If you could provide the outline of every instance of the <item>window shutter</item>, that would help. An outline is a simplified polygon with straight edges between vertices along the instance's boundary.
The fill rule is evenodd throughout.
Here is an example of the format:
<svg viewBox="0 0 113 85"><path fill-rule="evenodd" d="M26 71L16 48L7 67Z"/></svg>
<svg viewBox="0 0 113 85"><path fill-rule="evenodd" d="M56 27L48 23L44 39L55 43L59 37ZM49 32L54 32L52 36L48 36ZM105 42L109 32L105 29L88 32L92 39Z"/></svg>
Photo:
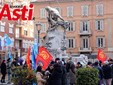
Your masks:
<svg viewBox="0 0 113 85"><path fill-rule="evenodd" d="M103 8L103 4L100 4L100 11L101 15L103 15L104 9Z"/></svg>
<svg viewBox="0 0 113 85"><path fill-rule="evenodd" d="M83 17L84 15L84 6L81 6L81 11Z"/></svg>
<svg viewBox="0 0 113 85"><path fill-rule="evenodd" d="M66 39L66 47L69 48L69 39Z"/></svg>
<svg viewBox="0 0 113 85"><path fill-rule="evenodd" d="M46 18L46 12L45 8L43 9L44 13L44 18Z"/></svg>
<svg viewBox="0 0 113 85"><path fill-rule="evenodd" d="M102 19L100 23L101 25L101 29L103 32L104 28L104 23Z"/></svg>
<svg viewBox="0 0 113 85"><path fill-rule="evenodd" d="M73 48L77 47L76 46L75 39L73 37Z"/></svg>
<svg viewBox="0 0 113 85"><path fill-rule="evenodd" d="M76 25L74 21L73 23L73 31L75 31L76 27Z"/></svg>
<svg viewBox="0 0 113 85"><path fill-rule="evenodd" d="M105 47L105 37L103 37L103 47Z"/></svg>
<svg viewBox="0 0 113 85"><path fill-rule="evenodd" d="M83 31L83 22L81 20L80 25L80 32Z"/></svg>
<svg viewBox="0 0 113 85"><path fill-rule="evenodd" d="M69 7L67 7L67 17L69 17Z"/></svg>
<svg viewBox="0 0 113 85"><path fill-rule="evenodd" d="M96 13L98 17L99 14L99 5L96 5Z"/></svg>
<svg viewBox="0 0 113 85"><path fill-rule="evenodd" d="M95 27L97 31L98 29L98 20L95 21Z"/></svg>
<svg viewBox="0 0 113 85"><path fill-rule="evenodd" d="M44 10L40 9L40 18L42 18L42 11Z"/></svg>
<svg viewBox="0 0 113 85"><path fill-rule="evenodd" d="M88 5L86 5L85 8L85 16L88 16Z"/></svg>
<svg viewBox="0 0 113 85"><path fill-rule="evenodd" d="M71 13L72 11L71 16L73 16L73 6L71 6Z"/></svg>
<svg viewBox="0 0 113 85"><path fill-rule="evenodd" d="M96 47L98 47L98 37L96 37Z"/></svg>
<svg viewBox="0 0 113 85"><path fill-rule="evenodd" d="M81 40L81 44L80 48L83 48L83 37Z"/></svg>
<svg viewBox="0 0 113 85"><path fill-rule="evenodd" d="M90 29L90 21L87 21L88 28L88 32Z"/></svg>

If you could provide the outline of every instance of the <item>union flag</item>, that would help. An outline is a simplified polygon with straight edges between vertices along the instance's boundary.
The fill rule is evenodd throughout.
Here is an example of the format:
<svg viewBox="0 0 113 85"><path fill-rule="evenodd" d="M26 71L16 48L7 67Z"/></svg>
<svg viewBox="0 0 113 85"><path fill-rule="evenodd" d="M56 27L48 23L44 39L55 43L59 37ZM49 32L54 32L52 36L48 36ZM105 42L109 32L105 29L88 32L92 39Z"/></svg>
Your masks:
<svg viewBox="0 0 113 85"><path fill-rule="evenodd" d="M30 67L31 69L30 58L30 50L31 50L29 46L28 51L28 52L26 56L26 63L29 69Z"/></svg>
<svg viewBox="0 0 113 85"><path fill-rule="evenodd" d="M107 57L104 52L100 49L98 51L97 59L101 61L102 61L102 63L107 60Z"/></svg>
<svg viewBox="0 0 113 85"><path fill-rule="evenodd" d="M51 55L46 48L42 46L43 47L39 47L39 52L36 58L36 62L38 65L40 62L43 66L42 67L43 70L47 70L45 69L47 68L49 64L52 59L52 56Z"/></svg>

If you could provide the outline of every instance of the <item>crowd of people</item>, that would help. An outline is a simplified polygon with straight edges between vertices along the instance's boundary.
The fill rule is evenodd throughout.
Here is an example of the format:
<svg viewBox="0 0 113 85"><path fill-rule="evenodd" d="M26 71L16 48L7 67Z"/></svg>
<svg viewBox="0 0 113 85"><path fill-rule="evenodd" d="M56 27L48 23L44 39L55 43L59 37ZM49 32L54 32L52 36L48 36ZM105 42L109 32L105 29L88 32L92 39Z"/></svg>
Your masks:
<svg viewBox="0 0 113 85"><path fill-rule="evenodd" d="M42 69L42 65L41 63L37 66L36 71L37 84L40 85L76 85L77 81L75 80L77 80L76 75L76 70L80 68L84 68L82 64L80 63L82 62L77 62L75 66L75 64L72 60L72 58L66 59L68 60L62 59L62 60L58 58L54 59L56 60L52 60L48 67L44 72ZM110 59L108 60L103 63L101 61L97 61L93 63L89 61L86 66L85 68L93 68L97 69L99 73L98 74L99 82L98 80L98 85L113 85L113 59ZM7 73L9 74L8 78L10 82L11 67L12 68L14 66L22 65L22 62L19 62L18 64L18 60L14 59L12 63L10 63L10 59L6 60L8 61L3 60L0 67L1 68L1 72L2 76L1 79L1 83L5 83L5 77Z"/></svg>
<svg viewBox="0 0 113 85"><path fill-rule="evenodd" d="M63 60L58 59L60 58L56 58L55 61L52 61L46 70L47 71L42 71L41 65L40 64L37 68L37 75L36 73L37 81L38 85L77 85L76 70L80 68L84 68L82 64L79 62L77 62L76 66L73 61L72 61L70 57L66 62ZM89 61L86 66L85 68L92 68L92 69L94 68L98 70L98 75L97 77L99 78L98 85L113 85L113 59L110 59L108 60L103 63L100 61L96 61L93 63Z"/></svg>

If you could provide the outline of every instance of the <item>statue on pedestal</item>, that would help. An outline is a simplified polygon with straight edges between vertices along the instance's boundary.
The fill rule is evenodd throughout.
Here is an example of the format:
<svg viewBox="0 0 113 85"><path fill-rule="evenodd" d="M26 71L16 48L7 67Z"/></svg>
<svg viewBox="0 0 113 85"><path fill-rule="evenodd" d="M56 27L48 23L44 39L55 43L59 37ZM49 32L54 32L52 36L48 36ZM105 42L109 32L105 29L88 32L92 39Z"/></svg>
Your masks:
<svg viewBox="0 0 113 85"><path fill-rule="evenodd" d="M60 57L60 59L63 53L63 55L66 54L66 40L65 35L66 29L67 29L69 25L68 22L64 21L64 20L61 16L57 9L47 6L45 9L48 13L48 17L47 18L49 26L45 37L44 38L44 45L54 57Z"/></svg>

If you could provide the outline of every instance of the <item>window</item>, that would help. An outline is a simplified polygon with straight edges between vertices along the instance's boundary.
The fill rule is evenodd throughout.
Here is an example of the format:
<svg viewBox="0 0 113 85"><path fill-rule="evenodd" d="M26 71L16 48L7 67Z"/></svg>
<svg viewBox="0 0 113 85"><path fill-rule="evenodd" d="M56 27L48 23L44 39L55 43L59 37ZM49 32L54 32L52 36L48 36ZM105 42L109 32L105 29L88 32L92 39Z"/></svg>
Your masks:
<svg viewBox="0 0 113 85"><path fill-rule="evenodd" d="M75 39L71 38L69 39L68 40L68 47L70 48L74 48L75 46Z"/></svg>
<svg viewBox="0 0 113 85"><path fill-rule="evenodd" d="M96 20L95 25L96 23L96 30L103 30L104 29L103 24L104 26L103 21L104 20Z"/></svg>
<svg viewBox="0 0 113 85"><path fill-rule="evenodd" d="M72 22L70 21L68 22L69 26L67 29L69 31L74 31L75 29L75 22Z"/></svg>
<svg viewBox="0 0 113 85"><path fill-rule="evenodd" d="M81 48L83 49L87 48L88 50L89 46L89 38L87 37L82 37L81 40Z"/></svg>
<svg viewBox="0 0 113 85"><path fill-rule="evenodd" d="M9 33L11 33L12 35L13 31L14 24L10 24L9 22Z"/></svg>
<svg viewBox="0 0 113 85"><path fill-rule="evenodd" d="M102 15L103 15L103 10L104 12L103 8L103 4L100 4L96 5L96 12L97 16Z"/></svg>
<svg viewBox="0 0 113 85"><path fill-rule="evenodd" d="M41 32L46 32L46 23L41 23Z"/></svg>
<svg viewBox="0 0 113 85"><path fill-rule="evenodd" d="M20 28L16 28L16 32L15 37L18 38L19 38L19 32L20 34L19 29Z"/></svg>
<svg viewBox="0 0 113 85"><path fill-rule="evenodd" d="M88 16L88 5L83 5L85 6L81 6L82 10L82 16Z"/></svg>
<svg viewBox="0 0 113 85"><path fill-rule="evenodd" d="M61 15L61 8L57 7L55 7L58 11Z"/></svg>
<svg viewBox="0 0 113 85"><path fill-rule="evenodd" d="M5 32L5 26L1 25L0 26L0 32Z"/></svg>
<svg viewBox="0 0 113 85"><path fill-rule="evenodd" d="M73 15L73 6L69 6L68 8L67 6L67 17L72 17Z"/></svg>
<svg viewBox="0 0 113 85"><path fill-rule="evenodd" d="M40 9L40 18L46 18L46 12L44 8Z"/></svg>
<svg viewBox="0 0 113 85"><path fill-rule="evenodd" d="M81 21L81 31L87 31L91 28L90 27L89 25L90 25L89 22L90 21Z"/></svg>
<svg viewBox="0 0 113 85"><path fill-rule="evenodd" d="M32 28L30 32L30 37L34 37L33 33L34 34L33 29Z"/></svg>
<svg viewBox="0 0 113 85"><path fill-rule="evenodd" d="M28 33L27 30L24 30L24 34L26 37Z"/></svg>
<svg viewBox="0 0 113 85"><path fill-rule="evenodd" d="M101 48L105 47L105 37L97 37L96 41L97 45L97 47L100 47Z"/></svg>
<svg viewBox="0 0 113 85"><path fill-rule="evenodd" d="M0 32L5 32L5 22L0 22Z"/></svg>

